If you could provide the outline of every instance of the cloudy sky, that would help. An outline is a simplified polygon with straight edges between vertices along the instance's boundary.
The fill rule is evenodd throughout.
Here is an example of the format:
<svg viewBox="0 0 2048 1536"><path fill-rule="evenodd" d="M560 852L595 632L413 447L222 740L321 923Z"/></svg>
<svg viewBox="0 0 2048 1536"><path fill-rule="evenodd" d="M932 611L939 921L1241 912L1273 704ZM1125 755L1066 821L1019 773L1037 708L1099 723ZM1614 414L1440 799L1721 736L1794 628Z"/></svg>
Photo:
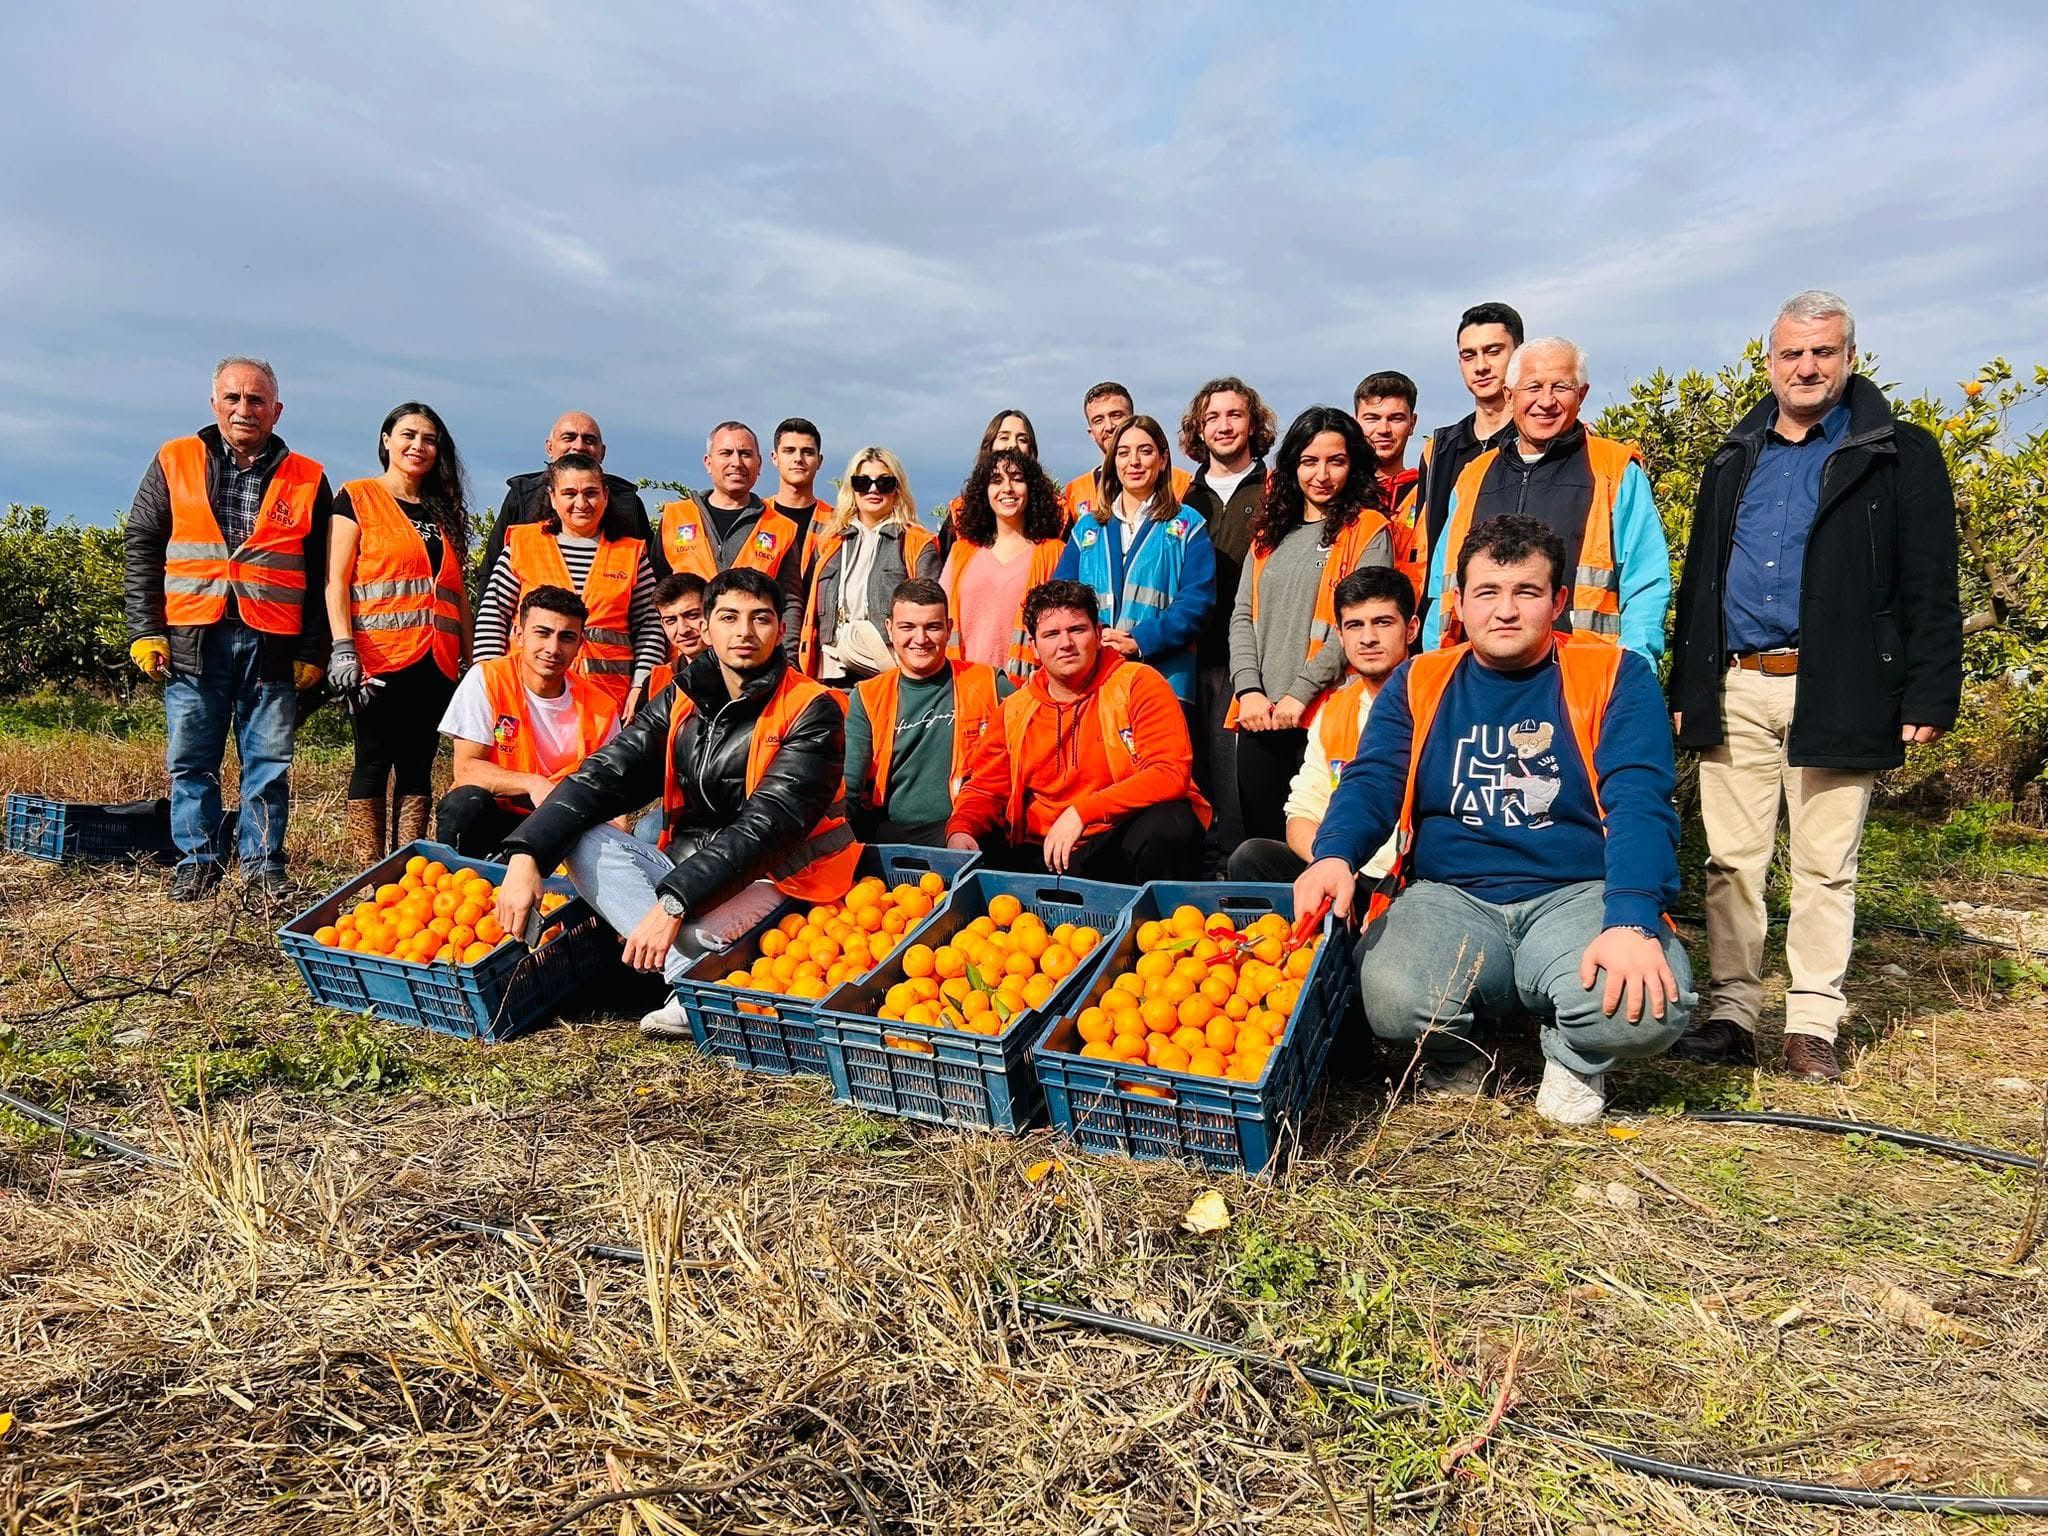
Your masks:
<svg viewBox="0 0 2048 1536"><path fill-rule="evenodd" d="M709 6L658 0L136 5L9 6L0 163L0 496L100 521L125 504L157 443L205 422L209 363L224 351L267 354L282 373L283 435L342 479L374 471L374 429L388 406L415 394L440 408L471 463L477 502L495 504L505 475L537 466L547 423L569 405L598 414L619 473L700 479L703 432L718 419L816 418L832 474L863 441L897 447L924 502L952 493L991 410L1017 404L1033 414L1056 472L1082 467L1081 391L1112 375L1168 420L1212 372L1244 373L1286 414L1391 365L1420 379L1425 426L1463 414L1450 338L1464 304L1499 297L1590 349L1596 407L1649 369L1725 362L1793 289L1833 286L1857 307L1863 344L1908 388L1947 388L1997 351L2029 363L2048 355L2048 7L1867 4L1069 5L873 0Z"/></svg>

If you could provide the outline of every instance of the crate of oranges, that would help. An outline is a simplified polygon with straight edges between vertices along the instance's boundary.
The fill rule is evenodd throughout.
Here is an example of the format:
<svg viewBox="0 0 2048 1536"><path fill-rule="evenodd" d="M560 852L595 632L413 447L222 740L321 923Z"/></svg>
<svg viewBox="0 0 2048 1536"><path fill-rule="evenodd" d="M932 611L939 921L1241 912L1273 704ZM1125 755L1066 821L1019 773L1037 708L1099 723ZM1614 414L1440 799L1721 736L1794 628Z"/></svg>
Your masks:
<svg viewBox="0 0 2048 1536"><path fill-rule="evenodd" d="M1296 1126L1323 1068L1344 1006L1348 948L1314 931L1293 947L1292 889L1286 885L1155 882L1143 888L1126 932L1090 972L1081 997L1044 1031L1032 1054L1052 1120L1085 1148L1134 1157L1196 1161L1213 1168L1256 1172L1272 1160L1286 1126Z"/></svg>
<svg viewBox="0 0 2048 1536"><path fill-rule="evenodd" d="M818 904L787 900L736 942L695 962L674 987L698 1047L746 1069L781 1074L803 1072L830 1075L814 1024L820 1003L829 994L864 977L902 948L944 905L955 881L978 862L979 854L909 845L869 844L856 867L854 883L842 900Z"/></svg>
<svg viewBox="0 0 2048 1536"><path fill-rule="evenodd" d="M285 925L277 937L317 1001L337 1009L365 1013L472 1038L500 1041L550 1019L571 994L617 962L617 940L564 879L547 881L541 901L547 928L533 953L501 931L491 911L503 866L461 856L445 845L420 841L396 852Z"/></svg>
<svg viewBox="0 0 2048 1536"><path fill-rule="evenodd" d="M835 993L820 1010L817 1023L838 1098L878 1113L973 1129L1018 1130L1036 1116L1041 1100L1029 1061L1030 1046L1046 1018L1076 995L1092 958L1122 933L1125 915L1139 893L1133 888L1093 882L977 871L958 883L947 909L868 979Z"/></svg>

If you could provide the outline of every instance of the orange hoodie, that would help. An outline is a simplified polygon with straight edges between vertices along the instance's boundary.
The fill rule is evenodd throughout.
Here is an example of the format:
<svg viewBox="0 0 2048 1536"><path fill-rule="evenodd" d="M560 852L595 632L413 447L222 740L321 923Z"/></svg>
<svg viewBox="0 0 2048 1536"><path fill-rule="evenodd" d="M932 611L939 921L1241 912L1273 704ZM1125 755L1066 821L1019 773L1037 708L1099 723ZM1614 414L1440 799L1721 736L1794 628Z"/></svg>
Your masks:
<svg viewBox="0 0 2048 1536"><path fill-rule="evenodd" d="M1105 650L1080 698L1062 703L1052 696L1047 675L1040 671L1002 705L1002 729L985 733L946 829L980 838L1000 829L1012 844L1041 840L1070 805L1082 816L1086 836L1095 836L1144 807L1175 800L1188 800L1206 827L1210 810L1192 782L1192 749L1183 709L1164 677L1149 667Z"/></svg>

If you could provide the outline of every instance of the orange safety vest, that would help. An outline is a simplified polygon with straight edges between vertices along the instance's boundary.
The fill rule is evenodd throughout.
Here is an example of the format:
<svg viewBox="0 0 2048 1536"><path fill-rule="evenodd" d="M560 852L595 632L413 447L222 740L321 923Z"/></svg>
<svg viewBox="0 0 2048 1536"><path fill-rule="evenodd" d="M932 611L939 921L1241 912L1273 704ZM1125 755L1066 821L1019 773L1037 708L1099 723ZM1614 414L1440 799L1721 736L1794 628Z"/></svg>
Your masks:
<svg viewBox="0 0 2048 1536"><path fill-rule="evenodd" d="M805 566L810 571L798 646L798 668L808 676L818 676L818 598L823 568L844 545L844 536L836 533L819 533L814 529L806 538ZM904 526L902 538L906 576L915 576L924 552L936 544L938 537L916 524ZM887 629L886 619L878 628Z"/></svg>
<svg viewBox="0 0 2048 1536"><path fill-rule="evenodd" d="M1361 510L1359 515L1328 550L1318 582L1305 659L1313 659L1326 644L1337 638L1338 626L1334 595L1337 585L1356 568L1371 543L1383 529L1388 531L1397 562L1402 552L1397 525L1373 510ZM1251 552L1246 579L1250 582L1249 610L1254 624L1257 620L1263 572L1272 550L1260 551L1255 545ZM1226 711L1224 727L1235 730L1240 710L1234 696Z"/></svg>
<svg viewBox="0 0 2048 1536"><path fill-rule="evenodd" d="M377 479L359 479L342 486L353 507L359 535L350 587L350 632L363 669L373 675L396 673L430 653L438 667L451 680L460 673L463 649L465 598L461 562L453 541L443 536L439 573L429 565L424 539L386 488Z"/></svg>
<svg viewBox="0 0 2048 1536"><path fill-rule="evenodd" d="M268 482L251 535L240 548L230 552L208 497L208 445L197 435L168 442L159 449L158 462L165 479L171 513L164 572L165 623L177 627L209 626L224 619L229 592L235 596L241 621L254 631L293 637L301 633L307 584L303 545L310 534L323 471L316 461L287 452Z"/></svg>
<svg viewBox="0 0 2048 1536"><path fill-rule="evenodd" d="M1367 922L1382 914L1405 881L1405 867L1414 832L1415 784L1428 734L1454 672L1470 653L1470 643L1461 643L1450 649L1419 653L1408 661L1407 696L1412 718L1411 742L1396 836L1395 866L1368 903ZM1595 756L1604 719L1623 658L1621 647L1560 633L1555 640L1565 706L1573 737L1587 775L1597 814L1603 816Z"/></svg>
<svg viewBox="0 0 2048 1536"><path fill-rule="evenodd" d="M1137 771L1136 745L1130 710L1130 695L1142 671L1152 670L1139 663L1128 662L1114 669L1096 691L1098 725L1113 782L1123 780ZM1023 833L1025 794L1033 787L1025 783L1020 756L1030 723L1041 706L1036 690L1022 687L1001 703L1005 742L1010 764L1010 782L1006 817L1012 841ZM1190 777L1186 798L1205 830L1213 822L1213 809Z"/></svg>
<svg viewBox="0 0 2048 1536"><path fill-rule="evenodd" d="M616 703L622 705L631 687L634 656L631 629L632 596L644 553L644 541L634 538L610 540L602 536L580 594L589 612L576 669L596 682ZM552 585L575 590L559 545L542 523L517 525L507 533L506 551L522 597L537 586Z"/></svg>
<svg viewBox="0 0 2048 1536"><path fill-rule="evenodd" d="M1613 511L1622 479L1629 465L1644 462L1638 446L1586 433L1585 443L1594 483L1573 580L1569 610L1573 633L1619 645L1621 576L1614 557ZM1469 462L1453 486L1453 510L1444 529L1444 550L1450 574L1441 597L1441 644L1456 645L1463 633L1455 612L1456 562L1470 526L1484 476L1502 450L1491 448Z"/></svg>
<svg viewBox="0 0 2048 1536"><path fill-rule="evenodd" d="M509 654L477 663L494 719L493 740L488 754L496 765L510 771L529 774L545 774L538 755L518 658ZM574 701L581 739L578 758L545 776L558 783L604 744L616 721L619 709L611 697L591 680L571 670L563 679ZM500 797L500 803L522 811L528 808Z"/></svg>
<svg viewBox="0 0 2048 1536"><path fill-rule="evenodd" d="M968 563L983 547L962 541L952 547L942 579L948 593L948 605L953 621L946 654L953 659L962 659L960 589ZM1038 667L1037 656L1023 625L1023 604L1020 599L1004 672L1021 685ZM1046 540L1033 543L1025 588L1026 593L1052 579L1066 546L1064 540Z"/></svg>
<svg viewBox="0 0 2048 1536"><path fill-rule="evenodd" d="M1319 739L1324 723L1334 726L1339 740L1351 744L1344 763L1354 757L1362 728L1361 717L1366 700L1365 678L1356 674L1321 696L1316 704L1304 717L1304 724L1313 734L1312 739ZM1331 767L1333 786L1340 775L1342 765L1333 761Z"/></svg>
<svg viewBox="0 0 2048 1536"><path fill-rule="evenodd" d="M717 546L695 500L687 497L662 505L658 533L660 545L671 571L693 571L708 582L720 572ZM756 569L772 577L797 541L795 521L771 509L766 509L730 569Z"/></svg>
<svg viewBox="0 0 2048 1536"><path fill-rule="evenodd" d="M949 659L954 689L953 741L949 782L951 793L957 798L971 757L1000 710L995 670L987 665ZM875 766L868 789L868 804L876 810L885 810L903 673L893 668L859 684L857 689L870 724Z"/></svg>
<svg viewBox="0 0 2048 1536"><path fill-rule="evenodd" d="M771 856L768 877L785 895L813 902L837 900L850 888L862 850L846 819L842 782L841 791L810 831L796 844ZM753 728L743 783L747 796L754 794L789 729L816 698L836 694L788 667ZM696 708L688 692L678 691L672 704L664 767L662 848L668 847L673 825L686 804L683 786L676 773L676 751L680 729Z"/></svg>
<svg viewBox="0 0 2048 1536"><path fill-rule="evenodd" d="M649 677L645 698L649 703L661 696L676 680L677 666L676 662L667 662L653 669Z"/></svg>

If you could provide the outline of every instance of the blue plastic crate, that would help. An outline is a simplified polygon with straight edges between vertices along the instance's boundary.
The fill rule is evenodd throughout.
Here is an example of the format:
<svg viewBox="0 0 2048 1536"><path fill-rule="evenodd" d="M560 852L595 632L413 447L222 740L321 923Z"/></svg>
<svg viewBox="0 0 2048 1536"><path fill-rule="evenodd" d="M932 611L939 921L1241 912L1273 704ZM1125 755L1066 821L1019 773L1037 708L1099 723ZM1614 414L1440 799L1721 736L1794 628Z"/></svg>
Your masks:
<svg viewBox="0 0 2048 1536"><path fill-rule="evenodd" d="M792 912L808 910L812 903L787 898L730 947L698 959L675 984L675 992L699 1049L730 1061L743 1069L785 1075L799 1071L829 1076L825 1052L814 1027L823 1000L773 999L723 985L721 978L759 958L761 936ZM867 844L855 871L855 881L877 874L891 885L916 881L925 873L938 872L949 887L929 915L900 938L890 958L911 942L943 911L956 882L979 862L979 853L901 844Z"/></svg>
<svg viewBox="0 0 2048 1536"><path fill-rule="evenodd" d="M135 858L173 864L179 855L171 838L168 799L148 800L119 805L74 803L14 791L5 797L5 846L11 850L49 862L109 862ZM232 829L227 846L232 847Z"/></svg>
<svg viewBox="0 0 2048 1536"><path fill-rule="evenodd" d="M543 888L572 898L546 919L561 931L530 954L519 944L502 944L474 965L411 962L320 945L312 935L380 886L401 879L407 861L416 853L449 867L474 869L496 882L502 881L506 866L460 855L445 845L422 840L402 848L285 925L277 937L317 1001L345 1012L363 1013L477 1040L500 1042L550 1020L573 995L594 979L617 972L620 941L565 879L550 879Z"/></svg>
<svg viewBox="0 0 2048 1536"><path fill-rule="evenodd" d="M1080 1056L1076 1020L1137 959L1137 929L1185 904L1231 915L1240 925L1270 911L1293 917L1292 887L1277 884L1153 882L1144 888L1119 939L1091 960L1078 996L1037 1039L1031 1055L1053 1122L1087 1150L1139 1158L1198 1162L1208 1167L1256 1173L1272 1161L1289 1129L1298 1134L1300 1119L1322 1071L1346 1003L1349 949L1341 932L1324 934L1296 1004L1259 1080L1248 1083Z"/></svg>
<svg viewBox="0 0 2048 1536"><path fill-rule="evenodd" d="M905 979L900 951L862 982L845 986L824 1000L815 1021L833 1079L836 1098L876 1113L971 1129L1017 1131L1039 1116L1043 1100L1030 1064L1030 1048L1044 1023L1077 998L1090 968L1086 960L1061 982L1044 1007L1017 1014L999 1036L980 1036L944 1027L881 1020L877 1013L888 990ZM1140 893L1134 888L1080 880L979 871L959 883L946 910L932 919L917 937L936 948L986 912L993 897L1008 893L1053 928L1066 921L1093 926L1103 934L1095 954L1113 948Z"/></svg>

